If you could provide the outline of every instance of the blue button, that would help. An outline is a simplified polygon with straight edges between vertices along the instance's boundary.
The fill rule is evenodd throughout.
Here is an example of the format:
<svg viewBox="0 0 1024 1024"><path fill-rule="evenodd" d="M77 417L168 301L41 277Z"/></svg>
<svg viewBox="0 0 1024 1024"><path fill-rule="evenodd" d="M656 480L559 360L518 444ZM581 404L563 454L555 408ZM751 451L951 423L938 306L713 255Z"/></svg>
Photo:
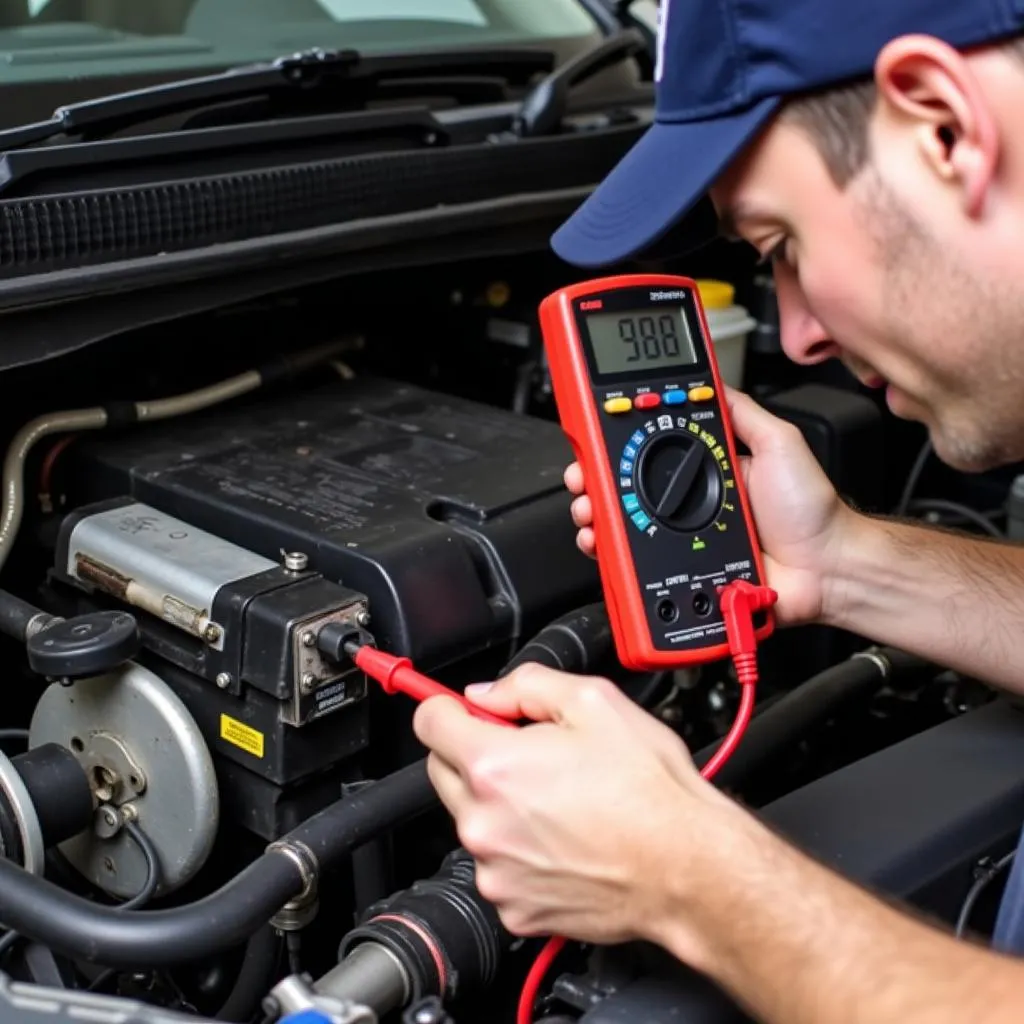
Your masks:
<svg viewBox="0 0 1024 1024"><path fill-rule="evenodd" d="M651 521L649 517L642 511L638 511L633 514L631 518L636 525L641 530L645 530L650 525Z"/></svg>
<svg viewBox="0 0 1024 1024"><path fill-rule="evenodd" d="M643 444L646 436L643 431L636 431L630 438L631 443L638 446Z"/></svg>
<svg viewBox="0 0 1024 1024"><path fill-rule="evenodd" d="M620 472L624 474L631 474L633 470L633 461L626 459L622 459L620 462Z"/></svg>
<svg viewBox="0 0 1024 1024"><path fill-rule="evenodd" d="M628 513L632 513L636 511L640 508L637 495L632 493L626 493L622 498L625 509Z"/></svg>
<svg viewBox="0 0 1024 1024"><path fill-rule="evenodd" d="M681 390L675 390L664 393L662 397L665 404L672 405L684 404L687 400L687 395L685 391Z"/></svg>
<svg viewBox="0 0 1024 1024"><path fill-rule="evenodd" d="M627 444L624 449L623 453L624 457L628 459L634 459L637 453L637 448L631 444Z"/></svg>

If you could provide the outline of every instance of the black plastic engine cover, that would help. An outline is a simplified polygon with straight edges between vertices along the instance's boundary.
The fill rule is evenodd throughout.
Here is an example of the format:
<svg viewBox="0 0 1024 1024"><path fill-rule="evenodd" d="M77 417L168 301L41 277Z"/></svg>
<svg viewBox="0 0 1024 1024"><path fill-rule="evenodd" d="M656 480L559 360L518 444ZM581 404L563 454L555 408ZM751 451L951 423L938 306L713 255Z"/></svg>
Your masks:
<svg viewBox="0 0 1024 1024"><path fill-rule="evenodd" d="M446 665L495 646L518 642L567 610L601 597L596 565L577 551L562 474L573 454L558 425L379 378L358 378L296 393L265 395L190 417L82 439L77 452L77 502L129 495L270 558L280 558L281 550L306 552L312 569L369 596L373 633L380 647L411 657L425 669Z"/></svg>

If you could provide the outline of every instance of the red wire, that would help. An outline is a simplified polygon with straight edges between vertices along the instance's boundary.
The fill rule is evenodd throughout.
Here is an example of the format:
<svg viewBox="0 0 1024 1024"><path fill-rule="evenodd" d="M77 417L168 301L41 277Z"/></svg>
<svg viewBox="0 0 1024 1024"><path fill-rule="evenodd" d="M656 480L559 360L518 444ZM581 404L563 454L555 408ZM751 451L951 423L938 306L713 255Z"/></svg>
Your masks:
<svg viewBox="0 0 1024 1024"><path fill-rule="evenodd" d="M40 474L39 493L43 495L49 495L51 486L51 480L57 459L62 453L76 438L75 433L64 437L53 445L49 450L42 463Z"/></svg>
<svg viewBox="0 0 1024 1024"><path fill-rule="evenodd" d="M713 756L699 772L703 778L711 780L736 749L751 719L756 699L754 679L741 687L740 704L732 726ZM539 990L547 971L564 946L566 939L556 936L549 939L542 948L526 977L521 993L517 1013L516 1024L532 1024L533 1007Z"/></svg>
<svg viewBox="0 0 1024 1024"><path fill-rule="evenodd" d="M728 733L719 746L715 753L700 772L701 776L708 780L712 779L736 749L751 719L756 699L755 685L746 684L741 687L740 704L734 721Z"/></svg>
<svg viewBox="0 0 1024 1024"><path fill-rule="evenodd" d="M522 989L517 1012L517 1024L532 1024L533 1007L536 997L547 971L564 946L566 940L559 936L554 936L547 941L541 950L528 973Z"/></svg>

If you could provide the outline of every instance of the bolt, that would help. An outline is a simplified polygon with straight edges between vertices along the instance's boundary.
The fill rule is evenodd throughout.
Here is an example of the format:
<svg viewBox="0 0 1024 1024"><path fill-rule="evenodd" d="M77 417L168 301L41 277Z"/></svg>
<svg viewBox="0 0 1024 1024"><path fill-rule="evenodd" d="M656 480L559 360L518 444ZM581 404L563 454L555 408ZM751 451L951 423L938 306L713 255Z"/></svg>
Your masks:
<svg viewBox="0 0 1024 1024"><path fill-rule="evenodd" d="M231 684L232 678L230 674L226 672L219 672L216 677L216 684L219 688L224 689L228 688Z"/></svg>
<svg viewBox="0 0 1024 1024"><path fill-rule="evenodd" d="M113 810L108 808L104 810L103 814L106 824L112 827L116 826L118 822L118 817Z"/></svg>
<svg viewBox="0 0 1024 1024"><path fill-rule="evenodd" d="M284 565L287 570L294 572L299 572L304 571L308 567L309 561L308 556L302 552L286 552L284 555Z"/></svg>
<svg viewBox="0 0 1024 1024"><path fill-rule="evenodd" d="M356 616L356 623L363 628L370 624L371 618L369 612L364 609L358 612Z"/></svg>
<svg viewBox="0 0 1024 1024"><path fill-rule="evenodd" d="M306 647L313 647L316 643L316 636L314 632L310 630L306 630L301 636L301 643Z"/></svg>
<svg viewBox="0 0 1024 1024"><path fill-rule="evenodd" d="M214 643L219 640L222 634L221 628L216 623L210 623L205 628L203 632L203 638L209 643Z"/></svg>
<svg viewBox="0 0 1024 1024"><path fill-rule="evenodd" d="M308 692L315 688L317 682L317 678L312 672L305 672L301 678L301 687L304 692Z"/></svg>
<svg viewBox="0 0 1024 1024"><path fill-rule="evenodd" d="M134 822L138 820L138 809L133 803L124 803L119 809L123 822Z"/></svg>
<svg viewBox="0 0 1024 1024"><path fill-rule="evenodd" d="M102 802L107 802L113 798L114 793L121 783L120 775L103 765L94 765L92 769L92 779L94 791L98 800Z"/></svg>

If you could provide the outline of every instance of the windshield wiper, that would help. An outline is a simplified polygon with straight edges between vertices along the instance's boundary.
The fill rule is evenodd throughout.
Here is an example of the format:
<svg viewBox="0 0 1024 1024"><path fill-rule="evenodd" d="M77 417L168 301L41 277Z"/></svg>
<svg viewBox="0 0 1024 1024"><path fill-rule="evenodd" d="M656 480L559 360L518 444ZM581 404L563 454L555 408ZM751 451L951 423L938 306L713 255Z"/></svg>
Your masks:
<svg viewBox="0 0 1024 1024"><path fill-rule="evenodd" d="M624 29L551 72L534 87L524 100L514 122L514 134L522 138L542 136L553 133L561 126L566 114L572 89L612 66L645 51L646 42L642 34L635 29Z"/></svg>
<svg viewBox="0 0 1024 1024"><path fill-rule="evenodd" d="M460 99L474 89L494 100L496 86L525 86L538 74L549 74L555 66L555 56L552 52L532 49L508 49L447 51L367 57L355 50L327 51L315 48L266 63L241 67L214 75L182 80L109 96L59 108L49 120L0 132L0 153L56 139L91 141L157 118L255 98L286 100L340 89L345 102L356 102L361 94L369 98L384 88L450 93Z"/></svg>

